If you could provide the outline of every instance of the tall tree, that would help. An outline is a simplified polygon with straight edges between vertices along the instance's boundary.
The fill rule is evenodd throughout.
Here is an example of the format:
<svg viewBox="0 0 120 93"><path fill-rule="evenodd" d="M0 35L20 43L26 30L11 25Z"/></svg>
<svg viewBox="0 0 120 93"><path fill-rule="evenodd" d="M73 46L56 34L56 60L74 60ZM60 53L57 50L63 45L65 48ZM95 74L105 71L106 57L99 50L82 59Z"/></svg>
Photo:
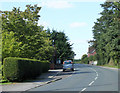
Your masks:
<svg viewBox="0 0 120 93"><path fill-rule="evenodd" d="M98 58L97 56L98 63L102 65L107 64L109 63L112 58L113 60L115 65L117 65L120 61L120 30L119 32L120 26L119 27L120 23L120 2L106 2L103 4L101 4L101 7L103 7L103 11L99 14L101 14L101 16L98 20L97 18L97 22L95 22L95 24L93 28L94 42L95 40L94 45L96 49L97 54Z"/></svg>
<svg viewBox="0 0 120 93"><path fill-rule="evenodd" d="M64 32L57 32L57 31L53 29L51 33L49 28L47 32L52 34L50 36L50 37L53 43L52 43L54 48L55 48L54 54L53 55L54 59L54 63L57 59L60 59L63 63L63 60L69 59L73 59L75 54L72 50L72 45L68 42L68 38L65 34Z"/></svg>
<svg viewBox="0 0 120 93"><path fill-rule="evenodd" d="M53 48L51 44L51 39L50 41L47 33L46 30L43 30L43 26L38 26L38 22L40 15L38 14L41 8L36 5L32 6L30 5L26 5L26 7L25 11L20 11L20 8L13 8L13 10L11 11L3 11L2 14L2 35L3 35L2 39L3 47L2 54L4 54L3 59L6 57L17 56L15 57L32 58L42 60L50 60L52 55ZM12 53L9 53L10 52Z"/></svg>

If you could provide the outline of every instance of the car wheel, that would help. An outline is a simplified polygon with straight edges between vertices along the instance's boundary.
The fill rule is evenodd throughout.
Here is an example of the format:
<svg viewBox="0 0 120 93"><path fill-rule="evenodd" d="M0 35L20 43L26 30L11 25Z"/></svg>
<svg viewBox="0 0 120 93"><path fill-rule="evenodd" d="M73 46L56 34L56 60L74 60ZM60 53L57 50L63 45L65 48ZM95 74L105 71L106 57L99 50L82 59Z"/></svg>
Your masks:
<svg viewBox="0 0 120 93"><path fill-rule="evenodd" d="M74 71L73 67L72 70L73 71Z"/></svg>

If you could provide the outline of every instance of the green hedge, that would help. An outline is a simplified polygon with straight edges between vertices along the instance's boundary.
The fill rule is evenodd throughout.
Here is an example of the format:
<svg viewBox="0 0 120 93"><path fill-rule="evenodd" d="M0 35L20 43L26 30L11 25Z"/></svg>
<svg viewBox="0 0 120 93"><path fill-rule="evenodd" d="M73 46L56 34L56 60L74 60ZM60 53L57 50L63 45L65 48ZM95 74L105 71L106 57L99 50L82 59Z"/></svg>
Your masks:
<svg viewBox="0 0 120 93"><path fill-rule="evenodd" d="M51 65L47 62L42 62L42 72L44 73L48 71L50 66Z"/></svg>
<svg viewBox="0 0 120 93"><path fill-rule="evenodd" d="M9 58L5 58L3 62L3 76L10 81L21 81L29 78L33 78L40 75L42 72L47 72L49 68L49 63L47 62L43 62L33 59L21 58L11 57L7 57Z"/></svg>

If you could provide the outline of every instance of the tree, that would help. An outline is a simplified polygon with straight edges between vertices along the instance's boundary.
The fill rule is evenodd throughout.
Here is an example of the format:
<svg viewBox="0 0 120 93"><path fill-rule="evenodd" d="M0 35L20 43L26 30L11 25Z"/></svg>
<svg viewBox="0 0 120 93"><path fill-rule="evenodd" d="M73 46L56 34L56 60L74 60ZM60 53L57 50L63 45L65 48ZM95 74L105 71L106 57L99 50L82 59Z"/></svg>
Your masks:
<svg viewBox="0 0 120 93"><path fill-rule="evenodd" d="M20 11L20 8L13 8L13 10L11 11L2 11L2 34L3 38L2 39L3 47L2 54L4 55L3 58L4 59L6 57L16 57L29 58L41 60L51 60L52 53L54 49L52 46L51 41L48 36L50 34L47 34L46 30L43 30L43 26L38 26L38 22L40 15L38 14L41 8L36 5L32 6L30 5L26 5L26 7L25 11Z"/></svg>
<svg viewBox="0 0 120 93"><path fill-rule="evenodd" d="M87 55L88 54L84 54L81 59L81 62L87 64L88 64L88 60L89 62Z"/></svg>
<svg viewBox="0 0 120 93"><path fill-rule="evenodd" d="M101 14L101 16L97 21L93 27L93 31L94 39L95 42L92 44L95 46L97 54L98 58L97 56L98 64L101 65L108 64L111 58L112 59L113 59L115 65L117 65L119 63L120 59L120 30L119 32L120 26L119 27L120 23L120 15L119 17L120 11L120 2L106 2L103 4L101 4L101 7L103 7L103 11L99 14Z"/></svg>
<svg viewBox="0 0 120 93"><path fill-rule="evenodd" d="M20 47L20 45L23 43L21 42L17 42L15 37L14 39L14 32L11 31L10 33L6 32L2 34L2 40L3 38L2 45L2 56L3 58L7 57L12 56L12 57L19 56L20 52L21 52Z"/></svg>
<svg viewBox="0 0 120 93"><path fill-rule="evenodd" d="M68 41L68 38L65 34L64 32L57 32L57 31L53 29L51 33L49 28L47 31L47 32L51 34L50 37L51 41L52 39L52 44L55 50L54 49L54 54L53 55L54 59L53 59L55 63L57 59L60 59L63 63L63 60L72 59L73 59L75 54L72 50L72 43L71 45Z"/></svg>

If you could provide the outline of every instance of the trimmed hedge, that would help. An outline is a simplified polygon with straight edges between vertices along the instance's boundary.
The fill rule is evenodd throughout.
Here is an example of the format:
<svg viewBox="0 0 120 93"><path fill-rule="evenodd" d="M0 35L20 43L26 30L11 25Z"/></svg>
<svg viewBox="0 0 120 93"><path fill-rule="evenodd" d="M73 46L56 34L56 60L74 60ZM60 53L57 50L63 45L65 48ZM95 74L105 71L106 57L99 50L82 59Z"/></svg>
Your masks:
<svg viewBox="0 0 120 93"><path fill-rule="evenodd" d="M42 62L42 71L43 73L48 72L50 65L48 62Z"/></svg>
<svg viewBox="0 0 120 93"><path fill-rule="evenodd" d="M5 58L3 62L3 75L5 78L6 79L10 81L20 81L30 78L36 78L34 77L38 76L43 72L47 72L49 68L49 62L43 62L33 59L21 58L11 57L7 57L9 58Z"/></svg>

